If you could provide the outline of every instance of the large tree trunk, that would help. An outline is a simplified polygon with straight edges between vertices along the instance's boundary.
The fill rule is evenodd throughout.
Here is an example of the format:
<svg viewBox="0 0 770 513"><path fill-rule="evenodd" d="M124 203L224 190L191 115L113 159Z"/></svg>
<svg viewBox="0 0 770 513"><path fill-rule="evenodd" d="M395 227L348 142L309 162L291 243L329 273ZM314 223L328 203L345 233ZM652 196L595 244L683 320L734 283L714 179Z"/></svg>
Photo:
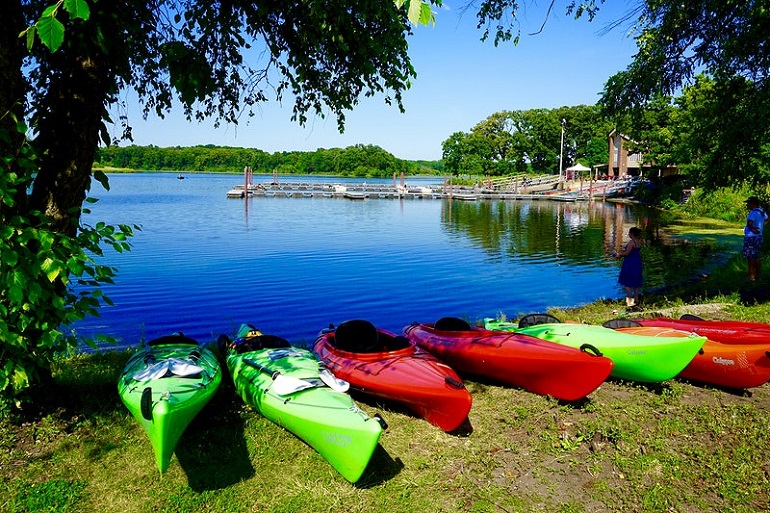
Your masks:
<svg viewBox="0 0 770 513"><path fill-rule="evenodd" d="M60 71L52 77L43 103L44 109L39 112L36 145L46 150L41 158L39 172L35 180L31 200L31 206L44 212L51 220L53 229L73 236L77 233L81 209L91 182L91 171L102 125L105 105L112 82L105 56L97 51L87 58L75 52L63 52L53 56Z"/></svg>

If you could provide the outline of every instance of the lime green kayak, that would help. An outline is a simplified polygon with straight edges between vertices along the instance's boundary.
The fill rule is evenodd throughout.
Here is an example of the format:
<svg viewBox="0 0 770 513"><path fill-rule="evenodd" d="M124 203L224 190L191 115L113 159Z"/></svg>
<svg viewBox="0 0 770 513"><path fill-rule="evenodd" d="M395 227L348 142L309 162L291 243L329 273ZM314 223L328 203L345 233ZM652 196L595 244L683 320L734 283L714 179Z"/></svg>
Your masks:
<svg viewBox="0 0 770 513"><path fill-rule="evenodd" d="M161 473L166 471L179 439L191 421L212 398L221 382L222 374L215 355L209 350L200 346L198 342L182 335L171 335L147 342L144 351L138 352L131 357L124 368L118 383L118 391L122 401L140 424L149 437L154 451L156 463Z"/></svg>
<svg viewBox="0 0 770 513"><path fill-rule="evenodd" d="M510 331L577 348L586 348L597 351L613 361L615 366L609 376L621 379L645 382L661 382L675 377L691 362L706 341L706 338L684 332L678 337L672 337L669 329L663 337L655 333L637 334L623 333L603 326L567 323L547 323L530 325L520 328L512 323L489 319L485 319L485 326L490 330Z"/></svg>
<svg viewBox="0 0 770 513"><path fill-rule="evenodd" d="M279 337L264 335L255 330L251 336L238 338L228 346L226 359L236 390L246 403L258 410L262 415L296 435L319 453L348 481L355 482L362 476L377 446L382 430L380 423L361 410L346 393L331 388L327 384L331 378L333 385L348 385L331 375L310 351L291 346Z"/></svg>

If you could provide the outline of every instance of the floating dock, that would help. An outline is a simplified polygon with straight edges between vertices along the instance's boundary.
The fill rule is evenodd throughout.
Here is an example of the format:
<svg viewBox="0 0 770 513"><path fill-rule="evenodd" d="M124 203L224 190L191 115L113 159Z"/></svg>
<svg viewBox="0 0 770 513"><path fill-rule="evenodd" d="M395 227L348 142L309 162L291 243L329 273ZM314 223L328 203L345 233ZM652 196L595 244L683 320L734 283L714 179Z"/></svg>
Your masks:
<svg viewBox="0 0 770 513"><path fill-rule="evenodd" d="M453 186L450 180L442 185L432 186L409 186L402 180L399 185L394 178L393 184L363 182L359 184L348 184L317 182L278 182L277 176L273 176L273 183L253 184L251 172L247 167L243 184L236 185L227 192L227 198L264 197L308 198L338 198L358 201L370 199L451 199L461 201L500 200L551 200L567 202L601 200L615 196L609 191L617 189L619 184L615 182L593 182L586 184L560 181L559 177L525 178L503 182L499 179L472 186Z"/></svg>

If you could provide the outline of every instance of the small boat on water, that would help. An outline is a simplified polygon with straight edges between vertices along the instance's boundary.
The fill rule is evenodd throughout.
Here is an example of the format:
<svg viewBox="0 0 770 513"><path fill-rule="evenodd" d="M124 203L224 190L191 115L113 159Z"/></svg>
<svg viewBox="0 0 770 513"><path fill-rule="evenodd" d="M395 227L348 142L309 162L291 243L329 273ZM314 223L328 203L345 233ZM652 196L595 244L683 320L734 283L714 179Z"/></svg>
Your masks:
<svg viewBox="0 0 770 513"><path fill-rule="evenodd" d="M161 473L166 471L180 437L192 420L212 398L221 383L222 373L215 355L195 340L180 334L153 339L144 345L144 351L136 352L127 362L118 381L118 391L122 401L150 438L157 466Z"/></svg>
<svg viewBox="0 0 770 513"><path fill-rule="evenodd" d="M348 384L334 377L310 351L292 346L285 340L273 335L264 335L252 326L243 324L232 343L225 335L220 336L219 342L226 352L226 360L237 392L246 402L270 420L294 434L313 448L323 457L348 481L355 482L362 476L376 448L383 429L380 419L370 417L358 407L346 392Z"/></svg>
<svg viewBox="0 0 770 513"><path fill-rule="evenodd" d="M741 343L737 334L741 332L731 321L722 328L718 327L721 321L709 321L685 319L680 322L670 319L662 319L659 326L646 326L646 329L675 329L680 332L689 328L697 328L702 325L704 329L697 331L689 330L704 336L709 331L711 335L727 337L728 342L714 340L709 336L700 351L677 377L688 380L727 388L740 389L756 387L770 381L770 339L763 343L759 337L753 342L747 336L747 342ZM641 320L615 319L604 324L625 331L629 331L642 326ZM743 323L749 330L756 328L755 335L765 329L755 323Z"/></svg>
<svg viewBox="0 0 770 513"><path fill-rule="evenodd" d="M519 320L518 327L514 327L512 323L502 324L489 319L484 324L492 329L504 329L571 347L578 348L589 345L614 362L614 366L610 375L616 378L644 382L661 382L675 377L688 365L706 342L706 338L686 332L657 328L650 329L644 332L625 332L602 326L571 323L561 323L558 319L546 314L532 314Z"/></svg>
<svg viewBox="0 0 770 513"><path fill-rule="evenodd" d="M316 339L314 349L320 360L338 377L350 383L352 389L371 396L400 403L429 422L448 432L458 429L467 419L472 403L471 395L453 369L423 349L413 344L406 338L376 327L370 322L363 320L352 320L341 323L337 327L323 330Z"/></svg>
<svg viewBox="0 0 770 513"><path fill-rule="evenodd" d="M536 393L567 401L578 400L588 395L604 382L612 370L613 364L609 359L595 353L589 348L576 349L516 333L507 333L471 326L464 320L446 316L433 324L414 323L405 327L403 331L404 336L420 347L430 352L459 372L488 378Z"/></svg>

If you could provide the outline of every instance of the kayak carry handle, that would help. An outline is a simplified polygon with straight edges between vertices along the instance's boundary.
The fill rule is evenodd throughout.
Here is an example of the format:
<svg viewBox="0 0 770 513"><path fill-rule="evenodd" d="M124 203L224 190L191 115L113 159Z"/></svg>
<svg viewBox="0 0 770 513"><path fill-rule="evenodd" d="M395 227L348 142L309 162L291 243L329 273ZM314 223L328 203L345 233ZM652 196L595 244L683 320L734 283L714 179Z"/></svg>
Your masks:
<svg viewBox="0 0 770 513"><path fill-rule="evenodd" d="M449 385L449 386L457 389L461 389L465 387L464 386L462 382L456 379L451 376L445 376L445 383Z"/></svg>
<svg viewBox="0 0 770 513"><path fill-rule="evenodd" d="M592 356L603 356L603 355L599 349L592 345L587 343L585 343L580 346L580 351L585 352L589 354L592 354Z"/></svg>
<svg viewBox="0 0 770 513"><path fill-rule="evenodd" d="M379 413L376 413L373 417L374 420L378 422L383 430L387 430L388 426L387 422L384 419Z"/></svg>
<svg viewBox="0 0 770 513"><path fill-rule="evenodd" d="M153 421L152 408L152 392L151 387L146 387L143 391L140 401L140 405L141 413L143 418L149 421Z"/></svg>

